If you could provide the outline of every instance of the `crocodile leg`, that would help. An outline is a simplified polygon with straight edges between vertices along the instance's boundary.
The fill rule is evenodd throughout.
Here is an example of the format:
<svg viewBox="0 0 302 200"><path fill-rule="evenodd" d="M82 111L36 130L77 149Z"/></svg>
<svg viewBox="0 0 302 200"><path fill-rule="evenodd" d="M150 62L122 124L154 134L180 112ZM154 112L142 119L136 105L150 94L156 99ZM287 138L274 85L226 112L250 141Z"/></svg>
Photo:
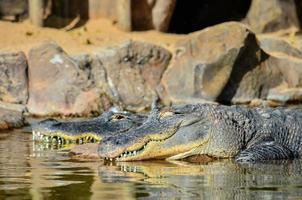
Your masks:
<svg viewBox="0 0 302 200"><path fill-rule="evenodd" d="M242 163L250 163L262 161L267 160L272 160L291 159L295 157L295 156L293 152L287 148L281 145L274 141L270 141L264 143L256 144L239 153L235 158L236 161Z"/></svg>

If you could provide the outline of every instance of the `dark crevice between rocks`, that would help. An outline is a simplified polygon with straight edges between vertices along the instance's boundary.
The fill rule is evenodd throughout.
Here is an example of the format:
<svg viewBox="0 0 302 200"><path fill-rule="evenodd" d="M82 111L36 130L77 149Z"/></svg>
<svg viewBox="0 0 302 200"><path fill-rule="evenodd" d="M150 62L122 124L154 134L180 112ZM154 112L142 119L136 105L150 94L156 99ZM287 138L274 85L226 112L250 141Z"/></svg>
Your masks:
<svg viewBox="0 0 302 200"><path fill-rule="evenodd" d="M296 10L299 22L300 27L302 27L302 1L300 0L295 0Z"/></svg>
<svg viewBox="0 0 302 200"><path fill-rule="evenodd" d="M228 21L241 21L246 15L249 9L251 4L251 0L234 0L230 1L222 0L210 0L194 1L178 0L171 20L168 32L184 34L182 33L188 33L200 30L204 28Z"/></svg>
<svg viewBox="0 0 302 200"><path fill-rule="evenodd" d="M143 31L152 29L153 28L152 21L152 5L149 4L147 0L132 0L131 3L132 18L131 22L133 30L139 31Z"/></svg>
<svg viewBox="0 0 302 200"><path fill-rule="evenodd" d="M259 64L263 62L270 57L268 55L260 49L256 40L255 35L251 34L249 34L249 35L245 41L245 47L241 50L240 54L236 60L233 67L230 77L227 83L220 94L217 98L216 101L222 104L230 105L232 102L233 97L236 95L237 90L245 75L249 72L255 69ZM263 95L261 94L260 93L259 88L253 88L258 91L259 91L259 96ZM259 56L256 56L260 54L260 59L259 61Z"/></svg>
<svg viewBox="0 0 302 200"><path fill-rule="evenodd" d="M30 85L29 81L30 83L29 74L29 69L28 60L26 56L24 54L25 58L26 66L25 72L26 84L27 89L26 92L26 97L25 102L19 104L27 105L30 93L29 90L29 83ZM26 111L27 113L27 110Z"/></svg>
<svg viewBox="0 0 302 200"><path fill-rule="evenodd" d="M79 18L79 20L73 28L79 27L84 25L87 21L89 18L89 0L47 0L50 2L49 6L50 7L45 9L50 9L50 14L45 21L45 26L49 27L58 28L62 28L66 27L72 23L75 19Z"/></svg>

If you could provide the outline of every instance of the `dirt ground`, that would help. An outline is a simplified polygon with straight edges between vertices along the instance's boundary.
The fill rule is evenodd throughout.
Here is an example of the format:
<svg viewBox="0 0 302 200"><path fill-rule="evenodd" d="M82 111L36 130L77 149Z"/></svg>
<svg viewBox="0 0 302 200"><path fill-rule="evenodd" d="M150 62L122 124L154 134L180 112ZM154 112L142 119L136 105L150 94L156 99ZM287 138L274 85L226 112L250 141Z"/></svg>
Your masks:
<svg viewBox="0 0 302 200"><path fill-rule="evenodd" d="M56 42L68 53L73 55L83 53L90 53L100 48L113 46L127 40L132 39L154 43L169 49L173 43L185 35L167 34L154 31L132 32L131 33L120 31L111 21L104 19L99 19L97 20L89 20L84 26L68 31L62 29L48 28L41 28L33 26L28 20L20 23L15 23L0 21L0 52L15 51L23 51L27 54L31 48L43 42L52 41Z"/></svg>

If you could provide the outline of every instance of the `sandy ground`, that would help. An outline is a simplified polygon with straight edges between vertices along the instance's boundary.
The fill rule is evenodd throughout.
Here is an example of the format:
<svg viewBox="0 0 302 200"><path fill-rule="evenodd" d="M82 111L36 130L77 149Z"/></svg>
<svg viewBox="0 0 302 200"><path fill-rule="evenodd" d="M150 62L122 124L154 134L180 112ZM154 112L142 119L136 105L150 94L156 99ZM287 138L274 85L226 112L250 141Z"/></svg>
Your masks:
<svg viewBox="0 0 302 200"><path fill-rule="evenodd" d="M154 31L132 32L131 33L120 31L111 21L104 19L100 19L98 20L89 20L84 26L68 31L62 29L48 28L41 28L33 26L28 20L20 23L15 23L0 21L0 51L4 52L7 51L23 51L27 54L31 48L40 44L41 43L49 41L56 41L67 53L71 54L90 53L97 50L99 48L109 47L120 43L127 40L132 39L154 43L160 45L169 49L171 45L184 36L185 35L167 34Z"/></svg>

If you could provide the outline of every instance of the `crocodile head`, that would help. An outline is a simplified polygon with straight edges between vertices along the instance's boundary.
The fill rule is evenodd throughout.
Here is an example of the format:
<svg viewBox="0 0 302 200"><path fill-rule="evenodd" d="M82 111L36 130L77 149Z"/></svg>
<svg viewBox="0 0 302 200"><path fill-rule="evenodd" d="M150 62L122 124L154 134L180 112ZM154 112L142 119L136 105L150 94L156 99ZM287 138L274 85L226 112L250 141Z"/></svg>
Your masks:
<svg viewBox="0 0 302 200"><path fill-rule="evenodd" d="M167 111L163 110L152 111L147 120L142 125L123 134L113 135L104 139L99 146L99 155L106 159L121 161L128 161L152 159L181 159L198 155L207 155L213 157L219 157L223 158L235 156L244 144L244 131L248 129L246 123L241 123L236 119L242 111L237 112L237 109L233 107L203 104L197 105L190 105L174 107Z"/></svg>
<svg viewBox="0 0 302 200"><path fill-rule="evenodd" d="M121 161L128 161L152 159L166 159L178 155L182 155L206 143L209 138L209 121L206 116L207 112L194 112L193 107L183 106L160 111L155 109L151 113L146 121L140 126L125 133L112 136L106 138L99 144L99 155L106 159Z"/></svg>
<svg viewBox="0 0 302 200"><path fill-rule="evenodd" d="M63 144L76 143L80 144L84 143L99 142L103 138L112 134L120 133L128 131L133 128L138 126L142 124L147 117L143 115L135 114L128 112L105 112L100 116L96 118L88 120L75 121L71 121L61 122L54 119L48 119L37 123L32 125L33 135L33 140L46 143L59 144Z"/></svg>

